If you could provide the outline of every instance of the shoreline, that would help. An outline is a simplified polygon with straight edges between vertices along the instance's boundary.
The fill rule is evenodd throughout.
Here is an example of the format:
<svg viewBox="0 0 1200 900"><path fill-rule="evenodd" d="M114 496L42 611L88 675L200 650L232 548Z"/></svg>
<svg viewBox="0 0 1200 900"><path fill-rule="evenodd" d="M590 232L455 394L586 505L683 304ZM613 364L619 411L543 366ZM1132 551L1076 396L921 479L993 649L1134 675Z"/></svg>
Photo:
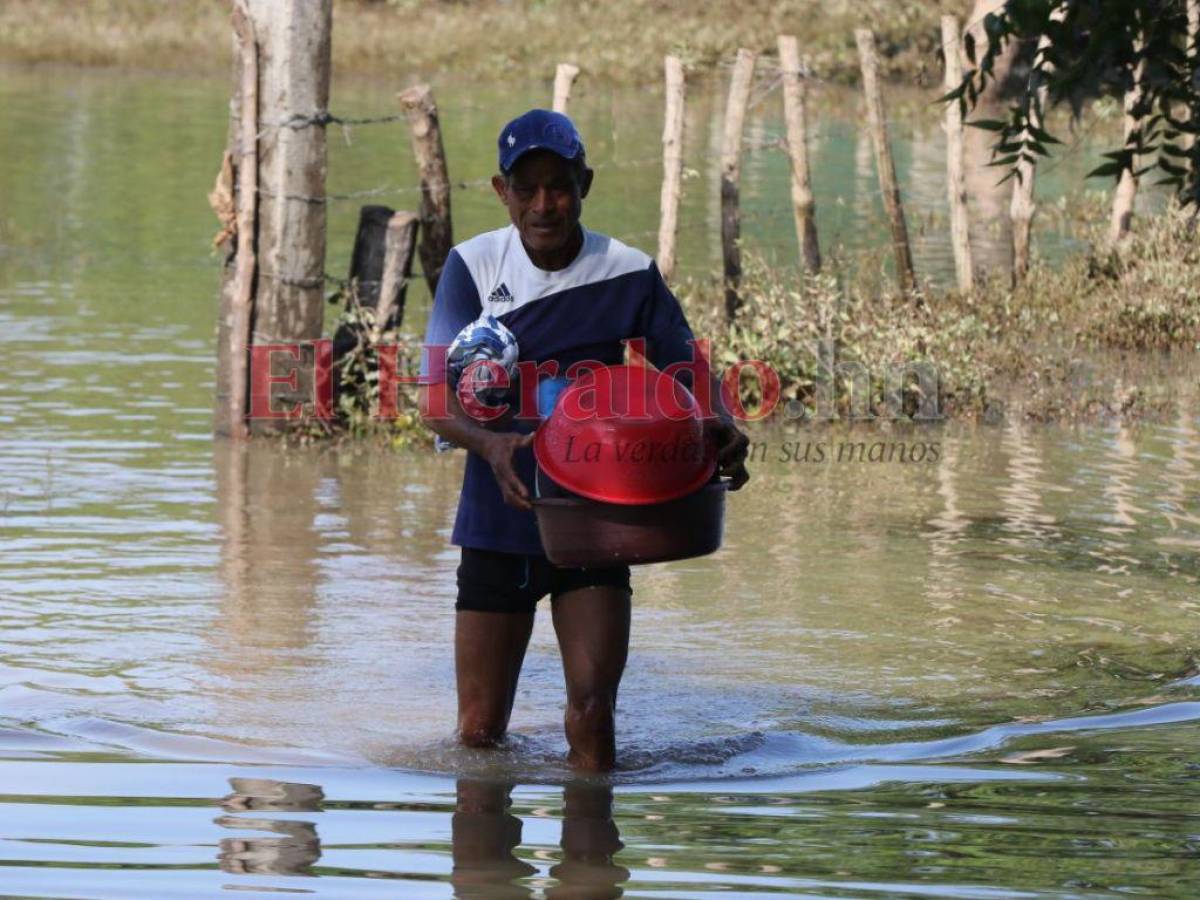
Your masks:
<svg viewBox="0 0 1200 900"><path fill-rule="evenodd" d="M722 4L617 0L582 9L562 0L515 0L506 4L481 0L417 5L409 0L336 0L334 6L333 75L384 73L397 80L424 80L451 72L459 76L495 78L540 75L550 81L556 62L570 61L582 67L581 78L597 85L660 85L663 55L670 52L681 57L691 78L715 76L741 45L773 58L778 34L794 33L820 79L836 82L857 81L859 68L852 28L869 23L879 36L884 75L936 88L942 78L937 55L939 14L951 11L963 19L970 10L969 0L945 0L931 5L899 0L772 3L767 0L749 0L733 18ZM231 59L228 5L224 0L198 0L166 4L152 0L116 0L92 5L84 16L70 0L10 0L0 10L0 63L39 65L67 62L87 68L110 68L191 73L228 73Z"/></svg>

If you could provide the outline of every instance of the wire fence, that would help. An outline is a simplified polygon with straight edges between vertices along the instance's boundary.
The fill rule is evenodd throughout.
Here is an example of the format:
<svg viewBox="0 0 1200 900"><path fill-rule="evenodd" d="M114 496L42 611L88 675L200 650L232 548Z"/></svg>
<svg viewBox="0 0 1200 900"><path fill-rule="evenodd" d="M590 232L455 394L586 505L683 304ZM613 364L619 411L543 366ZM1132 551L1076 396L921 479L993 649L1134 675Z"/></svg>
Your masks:
<svg viewBox="0 0 1200 900"><path fill-rule="evenodd" d="M276 194L261 186L257 189L260 197L314 204L327 204L389 198L418 197L424 192L447 188L458 192L485 189L492 183L490 177L427 184L384 184L343 192L327 192L321 195ZM317 127L338 126L347 146L353 146L352 132L355 128L393 125L408 121L405 114L343 116L325 109L306 113L296 113L281 120L262 124L256 139L264 140L281 131ZM755 69L757 80L747 105L749 111L759 110L783 85L785 74L778 58L770 53L756 58ZM753 153L788 153L786 136L761 130L752 137L743 134L742 150ZM786 191L781 193L787 206L769 209L741 209L740 218L745 222L774 223L792 219L794 212ZM1093 121L1087 128L1077 133L1055 158L1042 163L1045 172L1052 172L1081 150L1098 124ZM592 166L595 170L616 172L662 166L662 155L656 155L642 158L603 161ZM287 281L283 276L260 273L260 277L275 278L281 282L300 286L331 285L338 291L346 291L350 280L326 273L318 278ZM679 233L719 228L719 217L707 216L682 222L676 227ZM844 88L843 84L821 77L804 60L801 67L801 77L813 85ZM855 179L855 196L882 199L885 191L876 183ZM620 241L633 242L658 236L658 228L648 228L615 235ZM928 52L929 58L941 63L945 48L939 32L935 44ZM983 21L983 16L968 22L960 33L973 29ZM717 66L722 69L732 68L733 60L722 60Z"/></svg>
<svg viewBox="0 0 1200 900"><path fill-rule="evenodd" d="M282 120L263 124L256 136L260 141L278 130L335 125L340 126L347 146L353 143L350 136L352 127L394 124L406 121L405 114L391 114L368 116L341 116L326 110L318 110L308 113L295 113ZM313 204L419 194L424 190L437 190L442 184L433 183L425 187L414 185L381 185L354 191L311 196L288 194L282 195L283 199ZM747 110L757 110L783 83L784 73L778 58L770 53L756 57L755 71L761 82L766 72L766 83L758 85L747 105ZM780 135L773 135L763 140L755 141L743 140L743 149L754 151L762 150L787 151L786 139ZM629 168L658 165L662 162L660 155L640 160L604 163L593 166L595 170ZM800 75L807 81L820 85L832 86L836 83L817 74L806 62L802 62ZM471 180L451 181L448 186L453 190L468 190L489 185L490 177ZM944 48L939 34L936 46L927 52L929 57L940 61ZM982 23L985 15L968 22L962 29L963 34ZM717 64L720 69L732 68L734 61L726 59ZM278 196L260 187L258 195L270 198Z"/></svg>

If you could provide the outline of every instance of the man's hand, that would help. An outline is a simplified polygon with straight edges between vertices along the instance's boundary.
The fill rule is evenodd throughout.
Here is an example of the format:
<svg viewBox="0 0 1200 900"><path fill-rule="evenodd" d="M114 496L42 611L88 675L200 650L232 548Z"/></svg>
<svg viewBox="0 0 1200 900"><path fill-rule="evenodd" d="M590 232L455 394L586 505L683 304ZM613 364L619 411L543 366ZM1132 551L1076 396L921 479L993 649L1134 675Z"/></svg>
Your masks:
<svg viewBox="0 0 1200 900"><path fill-rule="evenodd" d="M711 419L706 422L706 430L716 441L718 469L721 475L731 478L730 490L738 490L748 482L750 476L745 464L748 453L749 438L731 422L718 419Z"/></svg>
<svg viewBox="0 0 1200 900"><path fill-rule="evenodd" d="M526 511L533 509L528 490L513 466L513 456L518 449L532 446L533 434L506 433L489 433L481 454L491 467L504 499L507 504L518 509Z"/></svg>

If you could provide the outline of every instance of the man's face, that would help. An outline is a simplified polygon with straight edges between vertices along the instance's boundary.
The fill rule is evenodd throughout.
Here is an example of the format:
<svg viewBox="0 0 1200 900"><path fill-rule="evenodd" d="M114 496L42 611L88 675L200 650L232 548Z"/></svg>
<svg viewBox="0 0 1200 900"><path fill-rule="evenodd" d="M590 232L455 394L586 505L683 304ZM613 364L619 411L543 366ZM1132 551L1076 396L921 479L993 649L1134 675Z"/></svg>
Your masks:
<svg viewBox="0 0 1200 900"><path fill-rule="evenodd" d="M496 175L492 185L509 212L511 220L519 232L525 247L533 254L551 257L571 245L580 218L583 199L587 194L592 178L591 170L584 170L582 184L574 165L553 152L536 150L525 154L514 165L507 179Z"/></svg>

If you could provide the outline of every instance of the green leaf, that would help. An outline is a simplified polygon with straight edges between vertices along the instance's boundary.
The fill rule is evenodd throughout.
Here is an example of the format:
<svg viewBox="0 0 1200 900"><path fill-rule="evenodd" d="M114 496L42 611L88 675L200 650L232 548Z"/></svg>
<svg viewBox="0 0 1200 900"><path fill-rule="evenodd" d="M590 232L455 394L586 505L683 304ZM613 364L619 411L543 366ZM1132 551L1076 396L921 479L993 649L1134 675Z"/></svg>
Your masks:
<svg viewBox="0 0 1200 900"><path fill-rule="evenodd" d="M967 87L967 82L965 81L956 88L948 92L937 98L936 103L947 103L953 100L957 100L961 99Z"/></svg>
<svg viewBox="0 0 1200 900"><path fill-rule="evenodd" d="M1117 162L1109 162L1101 165L1089 172L1085 177L1089 178L1096 177L1110 177L1119 174L1125 167Z"/></svg>
<svg viewBox="0 0 1200 900"><path fill-rule="evenodd" d="M998 132L1003 131L1007 123L1002 120L982 119L966 122L967 125L987 131Z"/></svg>
<svg viewBox="0 0 1200 900"><path fill-rule="evenodd" d="M1038 141L1044 144L1061 144L1062 142L1051 134L1039 127L1029 124L1028 129L1029 133Z"/></svg>

